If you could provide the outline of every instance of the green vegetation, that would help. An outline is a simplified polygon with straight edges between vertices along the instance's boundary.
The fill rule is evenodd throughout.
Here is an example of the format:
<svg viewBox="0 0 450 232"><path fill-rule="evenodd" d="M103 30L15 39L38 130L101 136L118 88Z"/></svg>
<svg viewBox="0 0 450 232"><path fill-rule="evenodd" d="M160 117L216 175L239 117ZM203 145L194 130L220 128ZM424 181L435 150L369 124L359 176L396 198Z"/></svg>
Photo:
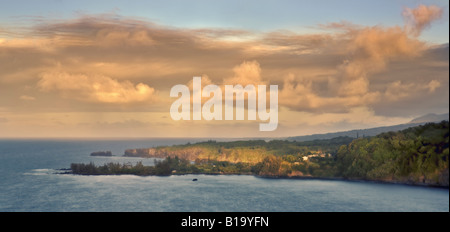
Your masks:
<svg viewBox="0 0 450 232"><path fill-rule="evenodd" d="M120 174L151 175L194 174L249 174L270 177L297 177L340 178L382 181L440 186L448 186L449 180L448 164L449 148L449 125L448 121L409 128L402 131L385 133L372 137L354 139L347 137L340 137L332 139L303 142L297 142L282 140L275 140L269 141L259 140L224 142L209 141L198 143L173 146L164 146L146 149L130 149L125 152L125 156L131 156L165 158L161 161L155 161L155 166L145 166L140 163L134 165L106 164L98 167L93 164L71 164L73 174L103 175Z"/></svg>
<svg viewBox="0 0 450 232"><path fill-rule="evenodd" d="M304 142L297 142L285 140L272 140L270 141L258 140L223 142L217 142L213 140L192 144L168 146L162 146L154 148L136 149L129 149L125 151L125 156L155 158L177 157L184 159L195 161L209 161L213 160L222 161L227 161L233 163L246 163L255 164L263 161L268 156L274 155L280 157L286 157L283 159L289 159L294 162L301 161L304 156L324 155L325 154L334 156L341 145L350 143L353 139L349 137L339 137L326 140L319 140Z"/></svg>
<svg viewBox="0 0 450 232"><path fill-rule="evenodd" d="M182 173L198 173L198 170L195 165L190 164L190 162L186 160L175 158L168 157L161 161L155 160L155 166L144 166L141 161L135 165L129 164L109 163L102 166L96 166L94 163L84 164L71 163L71 169L73 174L88 175L118 175L129 174L145 176L150 175L158 175L162 176L167 175L171 175L175 169Z"/></svg>
<svg viewBox="0 0 450 232"><path fill-rule="evenodd" d="M345 145L340 148L336 157L337 176L342 176L347 178L394 181L412 183L422 183L431 185L448 186L449 180L449 123L447 121L436 124L431 123L421 126L414 127L398 132L392 132L384 133L374 137L369 138L357 139L347 145Z"/></svg>
<svg viewBox="0 0 450 232"><path fill-rule="evenodd" d="M175 174L221 174L252 174L251 170L251 166L241 163L232 163L224 161L215 161L192 164L190 161L183 159L167 157L165 160L159 161L155 160L155 166L145 166L139 161L136 165L128 164L110 163L98 166L92 163L86 164L71 163L71 169L73 174L86 175L119 175L130 174L144 176L152 175L165 176Z"/></svg>

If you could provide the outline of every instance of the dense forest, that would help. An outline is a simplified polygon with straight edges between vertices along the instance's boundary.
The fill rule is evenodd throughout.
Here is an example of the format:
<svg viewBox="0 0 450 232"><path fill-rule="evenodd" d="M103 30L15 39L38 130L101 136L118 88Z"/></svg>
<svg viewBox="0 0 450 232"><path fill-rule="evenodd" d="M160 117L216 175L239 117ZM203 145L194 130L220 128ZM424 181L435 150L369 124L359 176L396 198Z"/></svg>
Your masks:
<svg viewBox="0 0 450 232"><path fill-rule="evenodd" d="M444 121L440 123L430 123L396 132L383 133L377 136L353 139L349 137L339 137L331 139L300 142L281 140L259 140L224 142L208 141L200 143L142 149L130 149L125 151L125 156L132 156L162 158L162 160L156 161L154 166L144 166L141 162L135 165L110 163L102 166L96 166L92 164L71 164L72 173L78 174L99 175L123 174L150 175L195 174L199 173L208 174L249 174L266 177L329 178L340 178L360 180L368 180L427 185L434 186L448 186L449 180L448 162L449 150L449 121Z"/></svg>
<svg viewBox="0 0 450 232"><path fill-rule="evenodd" d="M431 123L421 126L414 127L398 132L393 132L383 133L377 136L368 138L356 139L349 144L340 147L336 157L337 176L360 179L394 181L412 183L422 183L432 185L439 185L448 186L449 180L449 125L448 120L440 123Z"/></svg>

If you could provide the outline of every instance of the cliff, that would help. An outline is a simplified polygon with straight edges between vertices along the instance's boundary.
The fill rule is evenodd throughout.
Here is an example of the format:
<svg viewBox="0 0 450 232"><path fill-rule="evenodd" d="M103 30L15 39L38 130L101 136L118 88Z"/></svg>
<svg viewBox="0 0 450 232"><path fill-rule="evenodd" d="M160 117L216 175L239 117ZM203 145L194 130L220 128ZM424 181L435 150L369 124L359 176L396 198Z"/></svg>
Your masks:
<svg viewBox="0 0 450 232"><path fill-rule="evenodd" d="M176 164L173 170L170 165L163 173L174 171L178 173L190 173L223 174L227 173L240 174L249 173L259 176L278 178L326 178L383 182L445 187L449 186L448 156L449 152L449 121L443 121L409 128L401 131L383 133L377 136L354 139L347 137L340 137L332 139L303 142L276 140L268 141L258 140L223 142L210 141L193 144L136 149L129 149L125 151L125 156L169 159L162 166L175 160L191 161L192 166L183 163L184 171L180 170Z"/></svg>
<svg viewBox="0 0 450 232"><path fill-rule="evenodd" d="M129 149L125 150L124 156L133 157L160 158L165 158L169 157L173 158L177 157L181 159L200 162L203 161L213 160L220 161L225 161L233 163L252 163L252 164L260 162L268 155L273 154L265 148L236 147L232 148L226 148L220 145L215 146L211 146L203 144L196 144L192 145L187 145L167 147Z"/></svg>

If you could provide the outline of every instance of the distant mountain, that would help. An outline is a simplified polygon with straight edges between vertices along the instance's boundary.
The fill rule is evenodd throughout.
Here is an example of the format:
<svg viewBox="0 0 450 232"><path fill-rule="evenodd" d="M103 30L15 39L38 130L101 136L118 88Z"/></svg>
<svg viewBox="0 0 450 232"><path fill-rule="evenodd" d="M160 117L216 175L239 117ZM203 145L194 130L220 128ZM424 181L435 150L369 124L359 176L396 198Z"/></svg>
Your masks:
<svg viewBox="0 0 450 232"><path fill-rule="evenodd" d="M449 113L445 113L447 114L439 114L441 115L433 114L428 114L418 118L414 119L408 123L418 123L435 122L439 122L445 120L449 120Z"/></svg>
<svg viewBox="0 0 450 232"><path fill-rule="evenodd" d="M322 134L317 134L302 136L289 137L288 140L295 141L308 141L326 139L330 139L338 137L344 137L346 136L354 138L369 136L375 136L381 133L385 132L394 131L398 131L406 129L415 126L421 125L430 122L439 122L445 120L449 121L449 113L439 115L435 114L428 114L414 119L408 123L391 126L380 127L365 129L359 129L347 131L330 133Z"/></svg>

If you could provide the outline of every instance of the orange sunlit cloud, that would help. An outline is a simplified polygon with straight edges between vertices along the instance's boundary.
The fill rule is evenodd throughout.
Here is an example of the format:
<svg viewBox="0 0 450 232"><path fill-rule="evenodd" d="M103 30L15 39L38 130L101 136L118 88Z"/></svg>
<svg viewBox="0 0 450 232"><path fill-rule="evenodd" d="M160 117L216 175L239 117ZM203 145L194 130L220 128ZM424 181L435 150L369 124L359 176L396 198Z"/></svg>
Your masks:
<svg viewBox="0 0 450 232"><path fill-rule="evenodd" d="M195 136L206 136L217 131L208 127L222 128L223 136L230 136L229 122L174 122L168 117L170 104L174 101L169 96L170 88L177 84L189 84L194 76L203 76L204 84L222 85L227 84L275 84L279 85L280 120L280 128L272 135L285 136L302 134L302 127L295 131L290 129L307 119L330 125L331 129L339 130L341 122L345 124L358 122L357 126L378 125L383 122L404 122L419 114L437 110L448 111L448 45L434 45L420 39L421 33L442 17L443 11L440 7L419 5L416 9L404 8L405 25L379 26L361 26L349 22L331 23L319 26L324 33L302 34L290 31L255 32L251 31L213 28L197 29L176 28L116 15L83 16L77 19L53 22L43 22L24 31L0 31L0 59L1 75L0 124L3 128L0 136L6 136L14 130L17 135L26 134L37 135L42 128L51 127L53 135L60 136L69 128L76 131L81 122L86 125L84 117L91 118L90 129L76 132L78 136L93 133L94 128L104 131L111 126L114 135L120 135L120 128L156 128L154 136L168 136L201 126L207 128L198 132ZM237 123L247 136L258 136L258 129L250 122ZM59 122L64 122L62 115L68 113L74 115L66 127L52 121L50 116L44 116L43 112L50 112ZM404 115L392 114L399 104L404 108ZM349 120L360 115L373 121ZM97 115L109 113L114 116L104 118ZM417 107L418 102L435 102ZM139 130L138 135L146 136L145 130ZM295 119L294 115L301 115L303 119ZM314 121L307 125L318 125ZM144 114L151 118L142 119Z"/></svg>

